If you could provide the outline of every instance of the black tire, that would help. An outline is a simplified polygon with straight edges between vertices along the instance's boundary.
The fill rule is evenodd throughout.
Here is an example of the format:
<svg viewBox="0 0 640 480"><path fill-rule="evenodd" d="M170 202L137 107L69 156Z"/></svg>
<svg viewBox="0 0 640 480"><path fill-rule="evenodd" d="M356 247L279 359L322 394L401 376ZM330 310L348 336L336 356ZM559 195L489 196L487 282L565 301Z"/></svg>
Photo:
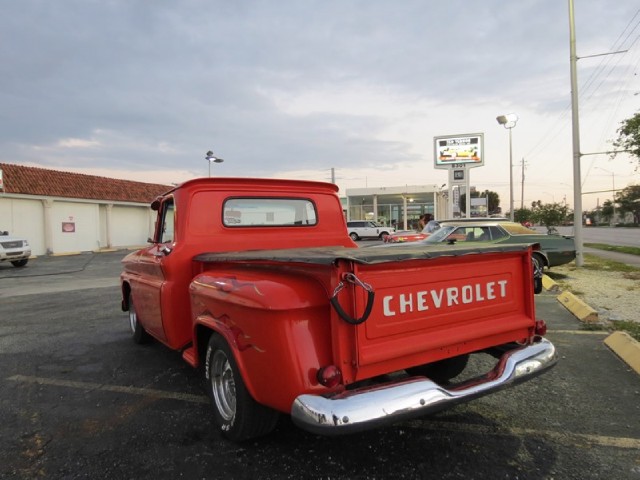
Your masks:
<svg viewBox="0 0 640 480"><path fill-rule="evenodd" d="M462 355L442 360L432 363L410 368L405 371L411 375L424 376L429 378L437 383L446 383L463 372L467 365L469 358L469 354Z"/></svg>
<svg viewBox="0 0 640 480"><path fill-rule="evenodd" d="M544 257L537 253L532 254L533 273L534 293L536 294L541 293L543 288L542 279L545 264L546 264Z"/></svg>
<svg viewBox="0 0 640 480"><path fill-rule="evenodd" d="M350 238L354 241L358 241L359 240L359 236L354 232L353 232L349 234Z"/></svg>
<svg viewBox="0 0 640 480"><path fill-rule="evenodd" d="M252 398L247 389L238 368L234 357L226 341L219 335L213 334L209 341L206 354L205 368L206 388L212 402L216 424L222 435L234 441L242 441L269 434L275 427L279 417L279 412L258 403Z"/></svg>
<svg viewBox="0 0 640 480"><path fill-rule="evenodd" d="M21 260L11 261L11 263L14 267L18 267L19 268L23 267L28 264L28 259L23 259Z"/></svg>
<svg viewBox="0 0 640 480"><path fill-rule="evenodd" d="M534 261L534 269L538 267L541 273L543 271L545 266L546 266L546 261L543 255L538 253L533 253L532 258L533 263Z"/></svg>
<svg viewBox="0 0 640 480"><path fill-rule="evenodd" d="M384 241L385 239L389 234L388 232L383 232L379 234L379 239Z"/></svg>
<svg viewBox="0 0 640 480"><path fill-rule="evenodd" d="M534 278L534 294L538 294L542 292L543 288L542 278Z"/></svg>
<svg viewBox="0 0 640 480"><path fill-rule="evenodd" d="M132 339L136 344L143 344L147 343L151 340L151 336L147 333L143 326L138 322L137 314L131 293L129 295L128 303L129 323Z"/></svg>

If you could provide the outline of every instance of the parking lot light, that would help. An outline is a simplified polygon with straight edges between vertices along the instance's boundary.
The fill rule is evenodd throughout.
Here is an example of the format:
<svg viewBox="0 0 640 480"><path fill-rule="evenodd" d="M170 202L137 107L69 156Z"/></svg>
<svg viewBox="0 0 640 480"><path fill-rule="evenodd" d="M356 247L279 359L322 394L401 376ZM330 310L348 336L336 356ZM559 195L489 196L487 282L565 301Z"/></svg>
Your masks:
<svg viewBox="0 0 640 480"><path fill-rule="evenodd" d="M513 178L512 143L512 130L516 125L519 118L516 114L512 113L507 114L496 117L497 122L509 131L509 163L510 185L510 220L514 222L514 209Z"/></svg>

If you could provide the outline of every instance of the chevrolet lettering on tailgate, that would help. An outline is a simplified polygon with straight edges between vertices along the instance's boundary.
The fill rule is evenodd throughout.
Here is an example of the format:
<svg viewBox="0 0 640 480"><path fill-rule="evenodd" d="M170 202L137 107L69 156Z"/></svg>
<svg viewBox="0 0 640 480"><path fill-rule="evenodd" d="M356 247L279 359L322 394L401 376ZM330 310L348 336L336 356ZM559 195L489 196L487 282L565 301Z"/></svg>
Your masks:
<svg viewBox="0 0 640 480"><path fill-rule="evenodd" d="M507 296L507 279L479 284L461 286L419 291L412 293L384 296L383 301L383 311L385 316L394 316L398 313L402 314L415 311L426 311L433 307L437 309L476 302L496 300Z"/></svg>

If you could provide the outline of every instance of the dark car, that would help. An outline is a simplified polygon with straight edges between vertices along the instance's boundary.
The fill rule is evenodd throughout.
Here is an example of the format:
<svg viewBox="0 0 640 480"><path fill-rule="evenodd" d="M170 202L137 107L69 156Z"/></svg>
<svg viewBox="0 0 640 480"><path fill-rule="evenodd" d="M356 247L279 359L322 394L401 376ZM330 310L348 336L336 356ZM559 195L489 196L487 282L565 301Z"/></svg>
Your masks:
<svg viewBox="0 0 640 480"><path fill-rule="evenodd" d="M540 250L533 253L533 261L542 268L547 268L568 263L575 259L576 251L573 237L553 234L542 234L518 223L496 219L486 219L474 221L473 219L464 219L460 221L454 220L440 222L440 228L428 237L417 243L427 245L443 242L472 243L480 242L503 243L540 243Z"/></svg>

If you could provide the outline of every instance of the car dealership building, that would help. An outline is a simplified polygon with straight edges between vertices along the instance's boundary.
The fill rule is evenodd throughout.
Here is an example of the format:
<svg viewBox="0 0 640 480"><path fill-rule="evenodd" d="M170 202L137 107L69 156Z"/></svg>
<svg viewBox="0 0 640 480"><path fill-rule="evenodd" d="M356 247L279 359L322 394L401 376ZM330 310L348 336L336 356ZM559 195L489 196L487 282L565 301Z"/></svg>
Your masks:
<svg viewBox="0 0 640 480"><path fill-rule="evenodd" d="M348 220L374 220L387 225L395 225L398 230L412 229L416 227L419 217L423 214L431 214L437 219L447 218L446 192L437 185L415 185L411 186L346 189L346 199L343 203Z"/></svg>

